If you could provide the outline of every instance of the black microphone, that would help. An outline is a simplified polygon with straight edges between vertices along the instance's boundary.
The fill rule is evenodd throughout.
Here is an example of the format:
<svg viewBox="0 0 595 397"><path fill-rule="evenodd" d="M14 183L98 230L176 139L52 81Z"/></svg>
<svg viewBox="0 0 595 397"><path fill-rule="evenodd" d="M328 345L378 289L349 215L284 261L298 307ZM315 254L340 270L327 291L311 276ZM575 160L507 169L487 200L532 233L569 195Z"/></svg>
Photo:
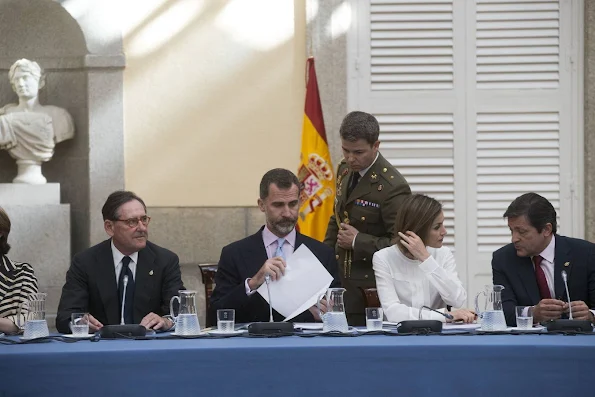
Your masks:
<svg viewBox="0 0 595 397"><path fill-rule="evenodd" d="M422 310L425 309L432 311L441 315L450 320L454 320L454 318L451 314L447 313L444 313L434 309L427 306L422 306L419 312L419 318L417 319L421 320L422 314Z"/></svg>
<svg viewBox="0 0 595 397"><path fill-rule="evenodd" d="M574 320L572 315L571 302L569 294L568 284L567 279L567 274L565 270L562 270L561 274L565 287L566 294L569 306L569 319L563 319L551 320L541 323L546 327L548 331L580 332L593 332L593 326L589 320Z"/></svg>

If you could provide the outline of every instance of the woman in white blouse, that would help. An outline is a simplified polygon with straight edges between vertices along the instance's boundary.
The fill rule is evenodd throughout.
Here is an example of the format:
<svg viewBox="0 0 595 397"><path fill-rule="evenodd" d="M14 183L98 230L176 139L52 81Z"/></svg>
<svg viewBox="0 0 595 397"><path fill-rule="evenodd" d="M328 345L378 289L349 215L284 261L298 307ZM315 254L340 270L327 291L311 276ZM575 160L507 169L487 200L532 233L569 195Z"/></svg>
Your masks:
<svg viewBox="0 0 595 397"><path fill-rule="evenodd" d="M446 234L442 205L434 199L424 195L415 194L408 197L399 209L394 228L397 235L393 245L375 253L373 257L373 268L375 272L378 295L387 320L393 322L421 319L447 321L442 314L421 308L425 306L445 312L447 306L460 307L466 302L467 294L457 275L454 257L449 248L443 246L443 239ZM450 312L454 319L469 323L475 319L475 313L464 308Z"/></svg>

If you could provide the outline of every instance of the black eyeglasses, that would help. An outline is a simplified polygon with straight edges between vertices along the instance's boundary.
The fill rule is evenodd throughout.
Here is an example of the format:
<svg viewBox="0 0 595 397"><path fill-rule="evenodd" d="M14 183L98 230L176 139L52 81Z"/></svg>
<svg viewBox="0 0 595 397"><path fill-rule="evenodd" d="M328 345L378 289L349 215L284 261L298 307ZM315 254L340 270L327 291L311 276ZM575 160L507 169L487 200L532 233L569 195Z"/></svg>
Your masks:
<svg viewBox="0 0 595 397"><path fill-rule="evenodd" d="M129 228L133 228L137 227L139 222L146 226L148 225L151 219L151 217L144 215L146 216L141 216L140 218L120 219L113 220L116 222L118 221L120 222L124 222Z"/></svg>

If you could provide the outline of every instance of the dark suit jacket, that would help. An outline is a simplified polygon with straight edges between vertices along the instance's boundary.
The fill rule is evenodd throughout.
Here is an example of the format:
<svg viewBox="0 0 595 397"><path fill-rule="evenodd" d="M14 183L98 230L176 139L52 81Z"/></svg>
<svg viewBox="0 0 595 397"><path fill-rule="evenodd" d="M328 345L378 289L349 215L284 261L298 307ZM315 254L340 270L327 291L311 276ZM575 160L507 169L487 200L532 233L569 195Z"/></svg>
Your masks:
<svg viewBox="0 0 595 397"><path fill-rule="evenodd" d="M74 256L72 263L66 275L66 282L63 287L56 320L56 329L62 333L70 333L69 326L71 314L75 312L88 312L104 325L120 324L120 316L119 302L115 269L111 247L111 240L107 240ZM134 323L139 323L148 313L153 312L159 315L169 314L169 300L184 287L182 282L178 256L172 252L147 241L146 247L139 252L135 275L135 288L133 312Z"/></svg>
<svg viewBox="0 0 595 397"><path fill-rule="evenodd" d="M587 241L555 235L554 283L555 299L567 301L565 289L561 274L562 270L566 270L568 277L568 286L571 301L583 301L591 308L595 308L595 245ZM530 257L518 257L513 244L508 244L493 253L492 265L493 283L502 285L506 288L502 291L503 308L508 326L516 326L515 306L532 306L538 304L540 300L540 296L535 276L533 264Z"/></svg>
<svg viewBox="0 0 595 397"><path fill-rule="evenodd" d="M262 237L263 226L257 233L227 246L222 249L215 280L215 288L210 299L210 316L212 324L216 324L216 310L221 309L235 309L235 323L244 323L264 321L269 321L269 305L257 292L247 297L245 287L245 280L254 276L263 265L268 258ZM296 236L295 249L304 243L320 261L334 278L331 287L340 287L335 256L331 248L318 241L297 232ZM307 310L290 321L294 322L315 322L312 314ZM273 309L274 321L281 321L285 318Z"/></svg>

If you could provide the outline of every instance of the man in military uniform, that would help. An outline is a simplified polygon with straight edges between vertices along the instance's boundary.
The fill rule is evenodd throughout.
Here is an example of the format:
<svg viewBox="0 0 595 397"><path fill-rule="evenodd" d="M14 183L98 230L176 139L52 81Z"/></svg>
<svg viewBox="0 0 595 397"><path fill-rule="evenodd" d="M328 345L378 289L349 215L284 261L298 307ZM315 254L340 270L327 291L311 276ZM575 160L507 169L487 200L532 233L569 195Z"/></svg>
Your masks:
<svg viewBox="0 0 595 397"><path fill-rule="evenodd" d="M330 218L324 242L335 249L342 285L346 288L345 301L347 316L350 325L365 325L365 305L363 289L376 287L372 263L373 254L380 249L390 246L394 235L393 227L396 214L403 199L411 193L409 185L402 175L379 153L379 125L375 117L365 112L353 111L345 117L340 128L340 133L344 158L338 166L334 215Z"/></svg>

